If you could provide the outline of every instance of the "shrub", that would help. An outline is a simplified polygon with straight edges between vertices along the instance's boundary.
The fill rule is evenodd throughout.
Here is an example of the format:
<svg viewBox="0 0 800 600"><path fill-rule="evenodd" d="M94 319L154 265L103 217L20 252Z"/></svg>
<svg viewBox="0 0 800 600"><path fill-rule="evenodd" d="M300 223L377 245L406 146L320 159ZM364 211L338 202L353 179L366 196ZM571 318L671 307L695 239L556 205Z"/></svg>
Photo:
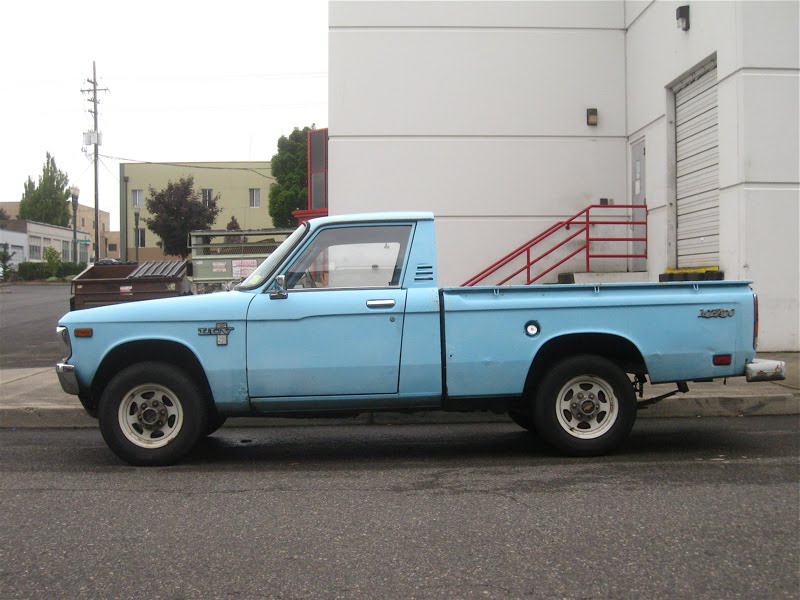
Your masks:
<svg viewBox="0 0 800 600"><path fill-rule="evenodd" d="M43 257L48 267L48 273L50 277L56 277L61 260L60 254L53 246L49 246L44 249Z"/></svg>
<svg viewBox="0 0 800 600"><path fill-rule="evenodd" d="M49 275L48 265L45 263L21 262L18 266L17 271L18 279L26 281L42 279L46 279Z"/></svg>
<svg viewBox="0 0 800 600"><path fill-rule="evenodd" d="M76 275L83 271L86 267L86 263L63 262L59 264L59 268L57 272L57 276L63 278Z"/></svg>

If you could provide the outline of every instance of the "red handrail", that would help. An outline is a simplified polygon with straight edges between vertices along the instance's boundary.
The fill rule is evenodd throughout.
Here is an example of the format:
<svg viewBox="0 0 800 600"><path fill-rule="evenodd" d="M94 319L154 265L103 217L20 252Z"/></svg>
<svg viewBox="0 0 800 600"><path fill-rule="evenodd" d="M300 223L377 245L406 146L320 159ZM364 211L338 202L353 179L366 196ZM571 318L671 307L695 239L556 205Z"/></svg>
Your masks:
<svg viewBox="0 0 800 600"><path fill-rule="evenodd" d="M526 284L531 284L581 252L585 253L586 272L591 271L591 258L647 258L647 221L621 220L592 220L591 211L595 209L647 209L646 205L637 204L625 205L600 205L594 204L588 206L568 219L554 224L530 240L504 256L463 283L462 286L474 286L524 254L524 264L511 274L499 281L496 285L503 285L526 270ZM644 252L640 254L591 254L591 242L644 242ZM591 228L595 225L644 225L644 237L591 237ZM586 234L583 244L560 261L534 276L530 268L534 265L580 235ZM580 226L578 230L534 258L531 258L531 249L563 229L569 230L572 225Z"/></svg>

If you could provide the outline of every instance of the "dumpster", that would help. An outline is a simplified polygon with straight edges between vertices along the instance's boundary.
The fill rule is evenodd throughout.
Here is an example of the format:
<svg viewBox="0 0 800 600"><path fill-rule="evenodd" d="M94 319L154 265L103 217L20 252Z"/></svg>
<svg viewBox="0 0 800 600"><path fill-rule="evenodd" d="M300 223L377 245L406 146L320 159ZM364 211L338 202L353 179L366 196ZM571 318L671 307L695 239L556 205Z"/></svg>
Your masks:
<svg viewBox="0 0 800 600"><path fill-rule="evenodd" d="M187 278L187 261L148 261L140 264L134 263L100 264L91 265L72 280L71 287L70 310L74 310L128 302L178 296L190 293Z"/></svg>

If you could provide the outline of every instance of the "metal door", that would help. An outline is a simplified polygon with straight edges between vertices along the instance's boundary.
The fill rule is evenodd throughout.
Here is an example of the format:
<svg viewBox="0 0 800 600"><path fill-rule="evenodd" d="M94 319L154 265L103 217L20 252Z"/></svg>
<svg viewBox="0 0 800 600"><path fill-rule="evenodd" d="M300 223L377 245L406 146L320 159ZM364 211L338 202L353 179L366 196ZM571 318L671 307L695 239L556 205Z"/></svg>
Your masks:
<svg viewBox="0 0 800 600"><path fill-rule="evenodd" d="M675 99L676 155L677 267L717 266L719 262L719 171L716 61L710 61L686 77L673 88Z"/></svg>
<svg viewBox="0 0 800 600"><path fill-rule="evenodd" d="M398 394L400 360L406 293L400 286L412 229L412 224L335 224L318 230L284 270L286 290L283 294L260 293L252 302L248 312L247 335L247 365L250 396L256 398L294 398L362 396Z"/></svg>
<svg viewBox="0 0 800 600"><path fill-rule="evenodd" d="M631 149L632 165L632 204L641 205L646 205L646 153L645 140L643 139L634 144ZM628 258L628 271L647 271L647 258ZM631 245L631 254L638 255L645 255L647 246L645 242L633 241ZM646 238L647 230L645 225L632 225L632 238ZM632 220L642 222L647 220L647 209L632 209Z"/></svg>
<svg viewBox="0 0 800 600"><path fill-rule="evenodd" d="M269 293L259 294L250 305L247 328L247 362L249 389L251 397L296 397L394 394L398 392L399 369L406 291L400 288L363 290L312 290L290 291L287 298L279 300L271 299Z"/></svg>

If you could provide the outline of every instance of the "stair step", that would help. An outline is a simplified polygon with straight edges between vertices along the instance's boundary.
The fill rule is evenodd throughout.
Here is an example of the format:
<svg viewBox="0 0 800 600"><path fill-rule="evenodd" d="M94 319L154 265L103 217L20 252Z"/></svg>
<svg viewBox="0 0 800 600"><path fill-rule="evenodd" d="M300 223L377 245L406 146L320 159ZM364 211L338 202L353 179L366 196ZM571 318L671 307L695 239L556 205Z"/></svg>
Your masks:
<svg viewBox="0 0 800 600"><path fill-rule="evenodd" d="M558 283L571 284L589 284L612 283L629 283L644 282L648 281L648 275L646 271L640 272L593 272L571 273L559 273L558 278Z"/></svg>

